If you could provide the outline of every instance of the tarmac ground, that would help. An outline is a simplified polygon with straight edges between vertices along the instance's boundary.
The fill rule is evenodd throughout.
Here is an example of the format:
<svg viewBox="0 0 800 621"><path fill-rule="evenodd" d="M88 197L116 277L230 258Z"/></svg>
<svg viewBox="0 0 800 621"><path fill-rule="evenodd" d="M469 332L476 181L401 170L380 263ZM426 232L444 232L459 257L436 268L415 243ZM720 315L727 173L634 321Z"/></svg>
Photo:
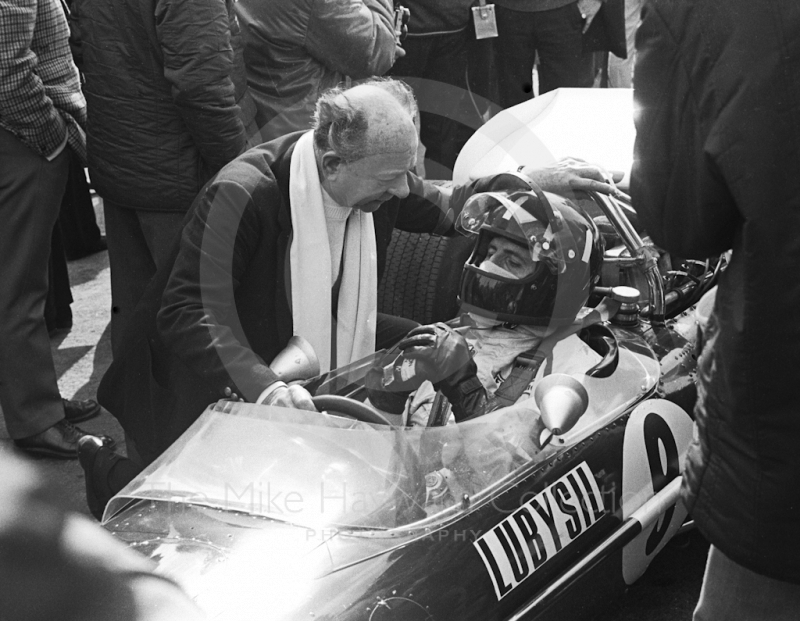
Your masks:
<svg viewBox="0 0 800 621"><path fill-rule="evenodd" d="M73 327L69 332L56 335L51 342L61 393L65 398L86 399L95 397L97 386L111 359L109 332L110 310L110 275L107 252L102 252L68 263L73 297ZM595 617L595 621L689 621L700 590L708 544L698 532L694 531L676 536L657 557L643 577L628 589L627 593ZM34 461L66 509L90 515L86 506L83 472L77 460L41 459ZM124 450L124 435L120 426L110 413L104 411L98 418L78 424L81 428L94 433L110 435L117 441L118 450ZM0 416L0 452L18 452L11 441ZM98 223L103 231L102 209L96 205Z"/></svg>

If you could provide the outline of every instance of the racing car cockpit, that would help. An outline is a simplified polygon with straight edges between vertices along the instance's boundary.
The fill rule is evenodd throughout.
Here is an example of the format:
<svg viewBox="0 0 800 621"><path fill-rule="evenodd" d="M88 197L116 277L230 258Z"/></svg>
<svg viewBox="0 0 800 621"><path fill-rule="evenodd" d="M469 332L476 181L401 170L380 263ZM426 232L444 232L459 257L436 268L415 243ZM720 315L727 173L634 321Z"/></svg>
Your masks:
<svg viewBox="0 0 800 621"><path fill-rule="evenodd" d="M185 500L188 504L239 511L312 529L388 530L445 521L490 497L495 489L529 472L561 450L575 444L632 407L657 385L660 365L651 351L633 336L603 324L620 304L608 298L592 309L584 307L600 273L604 244L595 224L569 199L519 186L513 190L477 194L469 200L460 217L460 230L475 237L475 247L462 272L461 292L464 314L449 323L418 327L393 348L307 382L319 408L359 419L229 402L208 409L188 433L109 505L106 515L114 515L129 498Z"/></svg>
<svg viewBox="0 0 800 621"><path fill-rule="evenodd" d="M439 600L413 577L434 571L436 585L457 565L461 581L483 592L477 615L491 609L510 586L530 579L542 586L580 559L587 540L600 541L656 491L642 478L625 478L622 471L646 472L644 464L672 464L690 440L691 420L677 406L648 409L662 377L661 362L642 336L606 321L625 299L606 297L591 308L584 307L596 269L590 264L598 238L590 221L565 201L546 196L552 216L537 195L523 192L478 199L469 214L486 213L461 288L471 319L447 327L429 326L408 337L406 346L378 353L304 382L321 413L224 400L208 408L190 429L107 505L103 525L122 540L158 563L159 571L178 580L212 618L229 619L273 619L322 618L360 619L390 602L396 618L447 618L411 614ZM643 416L656 423L665 462L650 455L650 448L631 450ZM527 233L532 269L520 273L509 238L517 228ZM528 549L525 540L538 528L538 560L512 559ZM552 291L550 303L536 307L526 296L525 291ZM554 320L512 324L512 316L524 309L525 317L553 316ZM288 356L290 370L304 374L301 350ZM400 405L382 402L377 393L401 395ZM426 361L420 350L428 348L448 355ZM554 226L529 216L529 209L556 220ZM571 283L571 295L559 293L558 280ZM532 574L538 563L546 563L547 572ZM447 382L448 399L436 395ZM562 245L557 234L572 231ZM507 233L492 236L489 226ZM430 348L444 335L444 346ZM396 382L396 394L384 389ZM516 389L502 391L510 381Z"/></svg>
<svg viewBox="0 0 800 621"><path fill-rule="evenodd" d="M578 193L568 198L542 193L504 172L508 185L497 185L465 206L460 225L475 241L458 287L463 315L442 325L432 317L397 346L321 375L304 364L310 353L293 348L286 369L272 368L286 381L299 380L312 395L320 413L224 400L209 406L186 433L107 505L102 524L119 538L157 562L161 572L179 581L212 619L334 619L338 620L576 618L569 602L581 600L587 590L631 584L683 523L685 512L677 502L681 471L692 435L695 314L692 307L715 283L724 261L697 264L668 257L631 224L631 209L622 198ZM608 96L613 89L588 89L594 97ZM498 159L506 158L512 149L504 144ZM608 218L603 227L596 226L598 214Z"/></svg>
<svg viewBox="0 0 800 621"><path fill-rule="evenodd" d="M462 269L460 289L461 315L450 322L418 327L386 353L366 375L365 384L371 403L388 412L401 413L404 424L438 426L451 420L462 422L505 407L528 408L531 417L539 419L538 406L532 400L535 387L544 376L559 373L580 378L604 379L614 375L621 357L616 335L603 323L619 305L606 299L592 309L584 307L600 276L604 246L598 227L577 205L565 197L541 191L535 184L509 173L495 178L495 187L510 188L476 194L466 202L455 228L474 239L473 251ZM604 394L588 401L601 412L611 409ZM614 390L615 398L624 397L624 385ZM543 448L538 433L533 443ZM644 376L636 385L649 385Z"/></svg>

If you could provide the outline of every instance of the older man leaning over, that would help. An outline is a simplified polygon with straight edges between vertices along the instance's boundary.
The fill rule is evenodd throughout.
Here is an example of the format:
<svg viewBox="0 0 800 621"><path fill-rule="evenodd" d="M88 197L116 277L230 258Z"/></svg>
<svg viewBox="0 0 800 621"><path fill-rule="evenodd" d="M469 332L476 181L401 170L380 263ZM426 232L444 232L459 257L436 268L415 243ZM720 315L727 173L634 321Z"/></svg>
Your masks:
<svg viewBox="0 0 800 621"><path fill-rule="evenodd" d="M292 134L249 150L226 167L198 196L171 265L160 271L139 307L122 356L115 360L99 387L100 402L119 419L142 464L151 461L185 431L210 403L226 398L313 410L309 394L299 386L286 387L268 366L295 333L309 340L319 356L323 371L353 362L400 339L415 323L377 313L377 284L393 227L415 232L453 234L454 216L470 195L483 189L485 181L444 189L412 174L416 159L415 102L407 86L396 80L378 80L349 89L330 91L318 101L313 131ZM583 164L527 172L546 188L556 190L569 186L611 191L599 169ZM113 453L87 443L81 457L95 491L119 489L102 471Z"/></svg>

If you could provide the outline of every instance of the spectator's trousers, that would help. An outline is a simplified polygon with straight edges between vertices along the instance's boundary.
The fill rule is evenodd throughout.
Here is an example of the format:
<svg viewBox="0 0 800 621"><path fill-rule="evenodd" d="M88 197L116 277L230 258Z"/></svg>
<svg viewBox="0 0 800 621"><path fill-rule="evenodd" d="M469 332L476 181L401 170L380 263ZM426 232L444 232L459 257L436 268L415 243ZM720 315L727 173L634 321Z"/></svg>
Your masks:
<svg viewBox="0 0 800 621"><path fill-rule="evenodd" d="M24 438L45 430L64 418L44 312L48 289L48 267L52 235L68 176L70 152L68 147L50 163L5 129L0 128L0 285L0 402L9 435L14 439Z"/></svg>

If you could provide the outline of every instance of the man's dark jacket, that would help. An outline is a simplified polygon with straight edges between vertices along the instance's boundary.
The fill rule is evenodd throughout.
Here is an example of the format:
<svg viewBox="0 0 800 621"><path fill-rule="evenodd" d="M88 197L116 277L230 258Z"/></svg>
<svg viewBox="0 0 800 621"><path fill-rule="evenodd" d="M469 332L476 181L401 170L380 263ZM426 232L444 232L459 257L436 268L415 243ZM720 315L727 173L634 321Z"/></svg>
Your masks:
<svg viewBox="0 0 800 621"><path fill-rule="evenodd" d="M285 347L293 333L290 306L288 254L292 230L289 200L289 176L291 155L300 133L296 133L251 149L226 166L197 196L170 263L157 273L139 305L124 338L123 355L113 362L98 388L98 400L118 419L147 462L162 452L202 413L206 406L234 393L252 403L277 378L267 365ZM412 232L453 233L453 209L448 205L460 205L473 190L470 186L455 188L449 200L433 185L409 174L410 196L385 202L373 215L380 277L394 226Z"/></svg>
<svg viewBox="0 0 800 621"><path fill-rule="evenodd" d="M800 18L800 5L794 0L656 0L646 4L637 37L635 96L639 111L631 187L635 208L654 241L677 256L701 259L732 249L732 261L720 280L711 325L717 335L713 347L706 346L700 360L699 402L696 411L698 437L690 449L683 493L700 531L730 559L759 574L800 584L800 276Z"/></svg>
<svg viewBox="0 0 800 621"><path fill-rule="evenodd" d="M255 108L247 88L241 31L230 0L73 0L73 12L81 45L85 78L84 91L89 106L88 133L89 169L94 187L105 200L131 209L186 212L202 186L221 168L245 149L248 125L254 124Z"/></svg>

